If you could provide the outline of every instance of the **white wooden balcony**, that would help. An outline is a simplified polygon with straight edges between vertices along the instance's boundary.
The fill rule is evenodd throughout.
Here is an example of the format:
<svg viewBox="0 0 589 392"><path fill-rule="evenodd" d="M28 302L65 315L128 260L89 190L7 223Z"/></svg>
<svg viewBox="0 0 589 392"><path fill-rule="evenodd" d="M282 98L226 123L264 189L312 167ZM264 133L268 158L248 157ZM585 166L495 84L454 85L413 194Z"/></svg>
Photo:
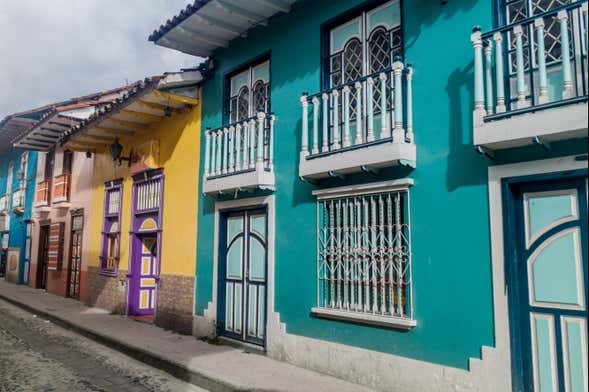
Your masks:
<svg viewBox="0 0 589 392"><path fill-rule="evenodd" d="M547 149L552 141L588 137L587 114L587 67L587 2L575 1L568 4L483 34L477 26L470 37L474 47L474 92L473 141L480 151L500 149L539 144Z"/></svg>
<svg viewBox="0 0 589 392"><path fill-rule="evenodd" d="M274 149L273 145L275 117L271 114L260 112L256 116L213 130L207 129L205 136L205 154L204 173L202 183L203 193L209 195L235 194L244 191L252 191L259 189L273 191L275 186L274 167Z"/></svg>
<svg viewBox="0 0 589 392"><path fill-rule="evenodd" d="M413 68L409 65L405 66L398 57L391 68L362 78L311 96L305 94L301 97L302 107L302 127L299 172L300 177L305 180L313 180L400 165L416 167L416 152L413 129L412 84Z"/></svg>

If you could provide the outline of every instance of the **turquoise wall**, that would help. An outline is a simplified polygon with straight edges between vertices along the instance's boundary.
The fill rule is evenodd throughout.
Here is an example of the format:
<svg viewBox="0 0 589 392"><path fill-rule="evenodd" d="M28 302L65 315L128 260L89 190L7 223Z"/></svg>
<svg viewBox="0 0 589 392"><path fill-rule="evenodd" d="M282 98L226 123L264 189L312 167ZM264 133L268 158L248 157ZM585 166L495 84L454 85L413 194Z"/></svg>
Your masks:
<svg viewBox="0 0 589 392"><path fill-rule="evenodd" d="M320 24L363 2L356 0L304 1L296 3L291 12L271 19L269 26L250 31L247 38L233 41L229 47L215 52L215 73L203 86L203 128L222 126L223 79L225 74L240 65L271 50L271 94L272 110L276 115L275 151L276 189L275 296L276 308L289 333L327 340L465 369L470 357L479 357L482 345L494 345L489 222L488 218L487 173L489 161L475 152L472 142L472 116L473 86L472 45L468 37L474 24L482 25L483 31L492 28L493 0L461 0L442 5L440 1L419 0L405 1L403 6L406 61L414 65L414 126L417 149L417 169L391 169L376 176L360 175L322 183L322 187L409 177L416 181L411 193L414 313L418 326L409 332L313 318L309 310L316 305L316 205L311 193L315 187L298 180L301 114L300 95L305 91L312 94L320 91ZM196 302L196 314L202 314L212 296L214 229L214 199L201 195L199 200Z"/></svg>
<svg viewBox="0 0 589 392"><path fill-rule="evenodd" d="M23 279L24 275L25 245L26 221L32 218L32 207L35 195L36 179L37 157L38 153L35 151L29 151L26 180L26 186L25 207L24 212L21 216L10 211L10 226L9 247L16 248L20 248L20 260L19 283L24 283ZM5 194L6 190L8 164L12 160L14 169L13 175L12 190L14 190L18 187L17 172L20 167L20 162L21 154L26 150L14 148L7 151L0 155L0 194Z"/></svg>

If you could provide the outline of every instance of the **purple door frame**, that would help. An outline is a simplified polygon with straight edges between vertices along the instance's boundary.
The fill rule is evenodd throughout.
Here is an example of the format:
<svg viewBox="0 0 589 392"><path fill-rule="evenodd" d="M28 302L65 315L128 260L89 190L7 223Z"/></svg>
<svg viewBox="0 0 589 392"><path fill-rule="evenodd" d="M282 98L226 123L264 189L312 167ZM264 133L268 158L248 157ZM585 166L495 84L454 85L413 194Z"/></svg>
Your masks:
<svg viewBox="0 0 589 392"><path fill-rule="evenodd" d="M157 301L160 271L162 240L163 195L164 191L164 181L163 168L141 172L133 175L132 206L132 213L129 270L127 276L128 287L127 296L127 315L154 315ZM155 247L155 260L153 264L155 271L151 268L149 273L142 276L143 239L154 238L156 242ZM154 279L154 288L144 287L144 289L150 291L153 298L148 307L140 307L140 297L142 284L147 279Z"/></svg>

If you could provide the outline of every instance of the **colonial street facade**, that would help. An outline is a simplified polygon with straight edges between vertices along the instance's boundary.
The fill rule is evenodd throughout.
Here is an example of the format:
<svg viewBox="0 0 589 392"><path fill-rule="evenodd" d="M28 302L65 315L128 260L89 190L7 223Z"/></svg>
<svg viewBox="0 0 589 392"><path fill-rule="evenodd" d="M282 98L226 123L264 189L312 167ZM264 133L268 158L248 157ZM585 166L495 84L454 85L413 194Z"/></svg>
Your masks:
<svg viewBox="0 0 589 392"><path fill-rule="evenodd" d="M153 76L124 87L9 116L0 122L0 224L6 278L171 330L258 351L270 357L382 391L587 391L588 205L588 40L587 1L496 0L448 2L388 0L313 1L309 0L197 0L157 28L148 39L156 44L205 59L197 68Z"/></svg>

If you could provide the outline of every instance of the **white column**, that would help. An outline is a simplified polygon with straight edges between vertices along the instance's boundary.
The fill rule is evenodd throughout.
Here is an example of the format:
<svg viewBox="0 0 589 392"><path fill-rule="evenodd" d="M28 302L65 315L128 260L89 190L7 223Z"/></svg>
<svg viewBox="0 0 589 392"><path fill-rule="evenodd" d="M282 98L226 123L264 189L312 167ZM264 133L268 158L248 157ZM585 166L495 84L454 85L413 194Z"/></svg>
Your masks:
<svg viewBox="0 0 589 392"><path fill-rule="evenodd" d="M390 129L388 125L387 106L387 101L386 86L387 76L384 72L379 75L381 95L381 103L380 101L381 109L381 132L380 137L381 139L390 137L391 135Z"/></svg>
<svg viewBox="0 0 589 392"><path fill-rule="evenodd" d="M339 125L340 127L339 120L339 91L335 89L332 93L333 101L333 148L338 150L341 146L340 131Z"/></svg>
<svg viewBox="0 0 589 392"><path fill-rule="evenodd" d="M343 147L347 147L351 145L350 136L350 89L348 85L343 88L343 113L344 119L343 142Z"/></svg>
<svg viewBox="0 0 589 392"><path fill-rule="evenodd" d="M250 132L249 137L250 135L249 146L249 165L250 169L256 168L255 167L256 158L255 156L256 142L255 144L256 126L256 121L255 119L251 119L249 125Z"/></svg>
<svg viewBox="0 0 589 392"><path fill-rule="evenodd" d="M356 94L356 129L355 144L358 145L363 143L363 127L364 117L362 109L362 82L355 82Z"/></svg>
<svg viewBox="0 0 589 392"><path fill-rule="evenodd" d="M223 143L222 162L222 174L226 174L228 171L228 128L224 128L223 131L223 140L222 145Z"/></svg>
<svg viewBox="0 0 589 392"><path fill-rule="evenodd" d="M229 163L228 172L231 173L235 171L235 128L234 126L230 126L228 135L229 141Z"/></svg>
<svg viewBox="0 0 589 392"><path fill-rule="evenodd" d="M405 133L403 127L403 102L402 79L402 75L404 67L403 63L400 61L395 61L393 64L393 70L395 82L395 92L394 96L395 116L395 126L393 132L393 143L400 143L404 142L405 137Z"/></svg>
<svg viewBox="0 0 589 392"><path fill-rule="evenodd" d="M484 85L482 49L483 43L481 37L481 30L478 26L473 29L471 36L471 41L473 45L474 53L474 108L473 119L475 126L483 124L483 119L486 114L484 106ZM395 108L396 112L399 109Z"/></svg>
<svg viewBox="0 0 589 392"><path fill-rule="evenodd" d="M321 152L327 152L329 148L329 95L325 92L322 96L322 106L323 110L322 121L322 145Z"/></svg>
<svg viewBox="0 0 589 392"><path fill-rule="evenodd" d="M517 108L522 108L527 106L526 101L525 73L524 67L523 44L522 40L523 32L522 25L518 25L513 28L513 33L515 37L516 43L516 72L517 102L516 104Z"/></svg>
<svg viewBox="0 0 589 392"><path fill-rule="evenodd" d="M318 123L319 113L319 100L317 97L313 97L312 101L313 107L313 133L312 150L312 154L317 154L318 152L318 137L319 127Z"/></svg>
<svg viewBox="0 0 589 392"><path fill-rule="evenodd" d="M366 82L367 86L366 91L367 117L367 142L371 142L375 140L374 133L374 108L373 99L374 101L373 86L374 82L372 78L373 77L369 77Z"/></svg>
<svg viewBox="0 0 589 392"><path fill-rule="evenodd" d="M413 108L412 89L412 85L413 69L411 64L407 64L407 71L406 75L407 85L406 92L407 98L406 96L407 104L407 120L406 118L407 126L407 138L411 144L414 142L413 123Z"/></svg>
<svg viewBox="0 0 589 392"><path fill-rule="evenodd" d="M573 98L573 87L570 52L570 43L568 27L568 21L569 19L567 10L565 10L558 12L557 17L560 23L561 43L562 70L563 74L563 88L562 99Z"/></svg>
<svg viewBox="0 0 589 392"><path fill-rule="evenodd" d="M301 151L305 157L309 155L308 148L309 137L308 132L308 97L306 93L301 96L302 110L302 124L301 147Z"/></svg>
<svg viewBox="0 0 589 392"><path fill-rule="evenodd" d="M485 53L485 78L486 100L486 105L487 115L493 114L493 91L492 68L492 60L491 56L492 52L492 40L485 41L484 55Z"/></svg>
<svg viewBox="0 0 589 392"><path fill-rule="evenodd" d="M205 177L209 176L210 170L210 141L211 137L210 134L210 130L208 127L205 132L205 156L204 173Z"/></svg>
<svg viewBox="0 0 589 392"><path fill-rule="evenodd" d="M268 165L270 170L273 170L274 156L274 136L275 116L271 115L270 119L269 140L269 165Z"/></svg>
<svg viewBox="0 0 589 392"><path fill-rule="evenodd" d="M210 154L211 156L211 164L210 168L209 175L213 175L216 174L216 169L217 165L216 161L217 149L217 141L215 132L210 132L211 144Z"/></svg>
<svg viewBox="0 0 589 392"><path fill-rule="evenodd" d="M258 136L257 153L257 160L258 164L263 165L264 161L264 135L265 119L266 115L264 112L260 112L257 114L258 124L258 133L257 138Z"/></svg>
<svg viewBox="0 0 589 392"><path fill-rule="evenodd" d="M548 102L547 74L546 65L545 41L544 32L545 23L543 18L539 18L534 21L534 26L536 27L537 39L537 60L539 75L539 87L538 104L543 104Z"/></svg>
<svg viewBox="0 0 589 392"><path fill-rule="evenodd" d="M222 160L222 144L223 133L221 129L220 128L217 132L217 137L216 135L217 141L217 148L216 165L217 163L216 170L216 174L219 175L221 174Z"/></svg>
<svg viewBox="0 0 589 392"><path fill-rule="evenodd" d="M237 171L241 171L242 169L242 158L241 141L242 125L237 123L236 127L235 140L236 148L235 146L236 152L236 157L235 170Z"/></svg>
<svg viewBox="0 0 589 392"><path fill-rule="evenodd" d="M249 159L250 153L249 155L250 146L249 142L250 138L249 133L250 135L250 128L249 124L246 120L242 125L244 131L243 140L243 170L247 170L249 167L250 160Z"/></svg>
<svg viewBox="0 0 589 392"><path fill-rule="evenodd" d="M493 36L495 43L495 64L496 84L497 96L496 113L502 113L506 111L505 102L504 74L503 48L502 43L503 38L501 32L496 32Z"/></svg>

